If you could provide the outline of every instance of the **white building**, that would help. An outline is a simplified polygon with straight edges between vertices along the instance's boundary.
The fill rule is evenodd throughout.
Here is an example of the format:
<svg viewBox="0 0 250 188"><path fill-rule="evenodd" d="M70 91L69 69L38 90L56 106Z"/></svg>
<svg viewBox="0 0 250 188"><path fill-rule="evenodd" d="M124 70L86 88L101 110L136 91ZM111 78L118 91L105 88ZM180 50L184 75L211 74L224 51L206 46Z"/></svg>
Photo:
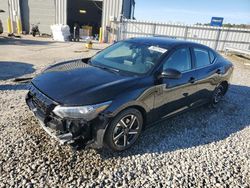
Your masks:
<svg viewBox="0 0 250 188"><path fill-rule="evenodd" d="M41 33L51 34L50 25L57 24L68 24L72 29L74 23L78 23L80 26L84 25L88 25L92 26L93 30L92 34L99 34L99 28L102 27L104 34L104 39L107 34L110 24L110 19L120 20L122 14L126 18L133 19L134 15L135 0L0 0L0 9L6 10L4 11L6 12L0 15L3 22L4 27L4 31L7 32L7 19L10 18L13 32L17 32L17 28L18 18L22 24L22 30L28 33L30 29L31 24L35 24L39 22L39 28Z"/></svg>

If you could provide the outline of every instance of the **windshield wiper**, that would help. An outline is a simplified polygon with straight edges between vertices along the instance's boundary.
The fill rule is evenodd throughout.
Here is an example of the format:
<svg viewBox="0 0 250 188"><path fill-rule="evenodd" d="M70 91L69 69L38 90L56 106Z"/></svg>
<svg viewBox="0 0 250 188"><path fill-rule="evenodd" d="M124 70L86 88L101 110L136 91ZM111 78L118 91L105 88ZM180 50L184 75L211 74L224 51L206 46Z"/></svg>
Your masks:
<svg viewBox="0 0 250 188"><path fill-rule="evenodd" d="M120 70L113 68L105 66L102 66L98 64L93 64L90 58L88 61L88 65L89 64L92 66L107 70L110 70L114 72L120 72Z"/></svg>
<svg viewBox="0 0 250 188"><path fill-rule="evenodd" d="M91 65L102 69L109 70L113 72L119 72L119 70L114 68L103 66L98 65L94 64L96 65L91 64Z"/></svg>
<svg viewBox="0 0 250 188"><path fill-rule="evenodd" d="M115 71L113 72L119 72L119 70L114 68L106 67L100 67L107 70Z"/></svg>

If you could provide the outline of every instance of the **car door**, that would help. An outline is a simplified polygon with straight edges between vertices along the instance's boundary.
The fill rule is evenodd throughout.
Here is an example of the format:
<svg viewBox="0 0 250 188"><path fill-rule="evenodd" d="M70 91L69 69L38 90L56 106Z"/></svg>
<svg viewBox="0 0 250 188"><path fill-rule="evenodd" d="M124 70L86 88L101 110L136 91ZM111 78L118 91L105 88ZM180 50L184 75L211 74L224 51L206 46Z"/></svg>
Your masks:
<svg viewBox="0 0 250 188"><path fill-rule="evenodd" d="M196 80L198 90L197 95L196 93L198 99L205 101L209 100L211 95L219 81L221 76L221 70L218 64L215 63L216 59L216 55L209 49L200 47L194 47L193 46L192 51L194 57L195 67L197 71L197 82Z"/></svg>
<svg viewBox="0 0 250 188"><path fill-rule="evenodd" d="M158 110L158 114L162 117L166 117L190 107L195 100L193 95L197 92L196 81L196 77L197 75L196 70L193 70L193 66L191 53L190 48L186 47L182 47L177 49L162 63L162 70L170 69L175 69L181 72L182 74L181 78L177 79L173 79L163 78L162 83L159 87L161 91L156 97L155 104Z"/></svg>

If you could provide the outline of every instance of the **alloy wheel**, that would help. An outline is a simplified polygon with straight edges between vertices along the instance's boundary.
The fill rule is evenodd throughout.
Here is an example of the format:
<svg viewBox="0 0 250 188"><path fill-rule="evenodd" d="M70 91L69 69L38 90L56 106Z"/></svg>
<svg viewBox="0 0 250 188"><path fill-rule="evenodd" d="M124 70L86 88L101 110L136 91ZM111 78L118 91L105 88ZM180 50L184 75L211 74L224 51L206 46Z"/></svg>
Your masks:
<svg viewBox="0 0 250 188"><path fill-rule="evenodd" d="M140 124L136 115L132 114L130 114L121 118L114 128L113 133L113 143L118 147L123 148L128 146L134 143L136 140L140 131Z"/></svg>
<svg viewBox="0 0 250 188"><path fill-rule="evenodd" d="M216 104L222 100L220 99L222 99L224 94L224 90L223 86L219 86L215 91L214 96L214 103Z"/></svg>

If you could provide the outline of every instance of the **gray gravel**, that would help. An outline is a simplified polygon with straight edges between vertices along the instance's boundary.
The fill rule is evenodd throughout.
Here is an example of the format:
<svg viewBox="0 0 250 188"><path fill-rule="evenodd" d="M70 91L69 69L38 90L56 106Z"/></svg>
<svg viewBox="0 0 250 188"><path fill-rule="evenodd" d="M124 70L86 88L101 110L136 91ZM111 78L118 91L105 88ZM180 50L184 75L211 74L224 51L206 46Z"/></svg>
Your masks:
<svg viewBox="0 0 250 188"><path fill-rule="evenodd" d="M250 187L250 99L250 68L241 63L242 59L234 55L229 57L235 64L235 69L231 87L223 102L215 109L202 107L165 121L152 128L145 131L136 145L129 150L122 153L110 153L106 151L84 150L76 152L76 160L72 162L72 150L67 146L61 146L43 131L25 104L24 99L26 92L27 85L21 84L15 84L9 80L0 80L0 187L234 187Z"/></svg>

